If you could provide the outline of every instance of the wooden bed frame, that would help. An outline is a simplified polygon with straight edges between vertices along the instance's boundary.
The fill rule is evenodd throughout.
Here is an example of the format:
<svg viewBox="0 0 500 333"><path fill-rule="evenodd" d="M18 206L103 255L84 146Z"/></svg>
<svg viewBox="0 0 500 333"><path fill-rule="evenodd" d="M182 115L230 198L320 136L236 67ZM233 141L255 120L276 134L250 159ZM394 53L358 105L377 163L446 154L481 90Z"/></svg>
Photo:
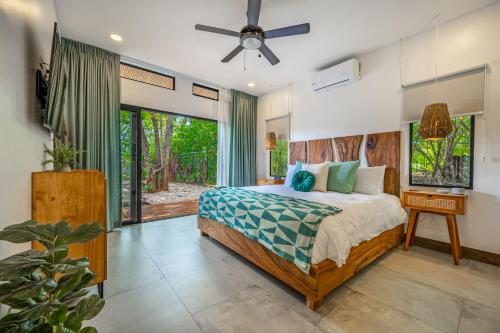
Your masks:
<svg viewBox="0 0 500 333"><path fill-rule="evenodd" d="M318 264L312 264L309 274L303 272L291 262L271 252L256 241L246 238L243 234L220 223L209 219L198 217L198 227L202 236L208 236L216 240L296 290L306 296L306 305L313 310L317 309L323 302L325 296L340 285L390 249L400 244L403 238L404 226L400 225L352 248L346 262L342 267L338 267L334 262L328 259ZM338 161L358 160L361 146L365 135L296 142L290 142L289 164L294 164L298 161L316 163L334 160L334 143L336 149ZM400 181L400 131L371 134L366 135L365 154L368 166L386 166L386 172L384 182L384 192L395 195L399 197Z"/></svg>

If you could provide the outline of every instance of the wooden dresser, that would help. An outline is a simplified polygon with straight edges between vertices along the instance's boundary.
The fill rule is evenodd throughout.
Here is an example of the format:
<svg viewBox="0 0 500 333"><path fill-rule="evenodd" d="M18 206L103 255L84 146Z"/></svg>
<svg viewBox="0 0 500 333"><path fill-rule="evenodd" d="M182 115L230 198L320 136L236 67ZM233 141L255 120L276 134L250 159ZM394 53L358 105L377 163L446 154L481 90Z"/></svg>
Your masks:
<svg viewBox="0 0 500 333"><path fill-rule="evenodd" d="M84 223L99 222L105 231L99 237L92 241L84 244L72 244L69 249L69 256L74 258L87 257L90 262L90 268L97 273L92 284L98 284L99 292L102 297L103 283L107 277L106 213L106 181L102 172L95 170L76 170L69 172L61 172L49 171L32 173L32 219L42 224L53 223L64 221L70 223L73 228ZM39 248L42 247L35 242L32 247Z"/></svg>
<svg viewBox="0 0 500 333"><path fill-rule="evenodd" d="M410 209L410 213L407 232L404 246L404 250L408 250L409 246L413 243L416 231L420 213L427 213L441 215L446 218L450 239L450 243L451 251L453 255L455 264L459 265L462 255L457 223L456 220L456 215L465 215L467 211L467 195L446 194L433 192L407 190L402 192L402 206Z"/></svg>

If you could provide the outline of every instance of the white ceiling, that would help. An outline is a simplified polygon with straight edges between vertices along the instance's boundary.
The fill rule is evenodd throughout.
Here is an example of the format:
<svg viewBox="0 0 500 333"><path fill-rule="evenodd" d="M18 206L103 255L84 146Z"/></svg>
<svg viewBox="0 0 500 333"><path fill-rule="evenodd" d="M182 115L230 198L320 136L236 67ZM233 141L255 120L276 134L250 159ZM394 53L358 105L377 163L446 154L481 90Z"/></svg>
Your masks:
<svg viewBox="0 0 500 333"><path fill-rule="evenodd" d="M272 67L264 57L258 59L256 51L249 51L246 56L246 71L243 70L244 59L243 52L226 65L219 61L238 45L238 38L197 31L193 27L198 23L239 31L246 23L247 0L55 0L60 30L64 36L104 48L114 52L225 87L242 90L256 95L260 95L299 79L309 76L313 72L346 57L352 56L387 45L417 32L436 14L440 13L439 21L444 22L497 1L493 0L263 0L259 24L266 30L307 22L311 23L311 32L306 35L273 39L265 42L282 61L277 65ZM108 38L111 33L121 34L124 42L118 43ZM252 89L247 86L248 82L255 82L256 86Z"/></svg>

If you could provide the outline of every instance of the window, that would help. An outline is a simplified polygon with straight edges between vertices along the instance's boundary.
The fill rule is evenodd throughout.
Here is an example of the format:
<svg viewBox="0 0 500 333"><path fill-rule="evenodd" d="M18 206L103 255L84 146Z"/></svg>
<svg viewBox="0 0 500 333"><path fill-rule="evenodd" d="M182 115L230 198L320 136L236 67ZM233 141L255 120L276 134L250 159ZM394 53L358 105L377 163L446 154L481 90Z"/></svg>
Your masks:
<svg viewBox="0 0 500 333"><path fill-rule="evenodd" d="M219 100L219 90L212 88L193 83L192 90L192 94L196 96L202 97L210 99L217 101Z"/></svg>
<svg viewBox="0 0 500 333"><path fill-rule="evenodd" d="M156 86L171 90L175 90L175 78L171 76L164 74L141 68L136 67L132 65L121 63L120 66L120 77Z"/></svg>
<svg viewBox="0 0 500 333"><path fill-rule="evenodd" d="M275 150L270 152L270 176L279 176L286 177L287 173L288 147L288 139L277 139L277 145Z"/></svg>
<svg viewBox="0 0 500 333"><path fill-rule="evenodd" d="M289 135L290 119L289 115L288 115L270 119L266 121L266 133L274 132L276 137L276 148L270 152L270 161L269 165L270 169L269 172L270 176L280 176L285 177L287 173L288 157L288 147Z"/></svg>
<svg viewBox="0 0 500 333"><path fill-rule="evenodd" d="M444 140L430 141L425 141L418 135L419 122L414 122L410 124L410 185L417 186L452 187L459 187L469 189L473 189L473 158L474 136L474 125L475 117L470 115L465 115L452 118L454 130Z"/></svg>

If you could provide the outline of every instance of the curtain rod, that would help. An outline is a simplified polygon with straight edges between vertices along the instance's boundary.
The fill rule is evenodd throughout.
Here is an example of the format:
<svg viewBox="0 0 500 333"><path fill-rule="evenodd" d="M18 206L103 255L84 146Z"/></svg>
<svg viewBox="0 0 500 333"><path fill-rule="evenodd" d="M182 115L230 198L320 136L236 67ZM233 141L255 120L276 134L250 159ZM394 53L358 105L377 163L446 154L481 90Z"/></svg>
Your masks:
<svg viewBox="0 0 500 333"><path fill-rule="evenodd" d="M458 71L445 74L438 76L437 76L437 80L468 73L471 72L477 71L482 69L486 72L487 64L483 64L478 66L477 66ZM436 78L431 78L433 79L427 79L415 82L408 84L402 85L403 90L404 89L409 88L418 85L434 82Z"/></svg>

